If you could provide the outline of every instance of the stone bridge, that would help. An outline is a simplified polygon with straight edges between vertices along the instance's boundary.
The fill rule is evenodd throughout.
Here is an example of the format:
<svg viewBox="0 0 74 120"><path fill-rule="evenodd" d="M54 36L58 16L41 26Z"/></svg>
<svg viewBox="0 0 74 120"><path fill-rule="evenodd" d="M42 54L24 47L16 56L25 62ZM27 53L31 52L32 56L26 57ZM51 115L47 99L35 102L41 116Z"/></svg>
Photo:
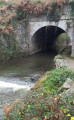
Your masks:
<svg viewBox="0 0 74 120"><path fill-rule="evenodd" d="M44 47L43 43L44 44L46 39L52 42L52 44L50 42L47 42L48 45L49 43L50 48L53 43L54 44L55 41L53 40L57 40L56 39L61 33L65 33L66 32L70 38L72 47L72 54L74 54L74 29L73 22L72 20L67 18L63 15L59 21L57 22L53 22L45 20L41 18L39 18L37 19L36 17L36 21L33 21L33 20L29 22L29 27L28 25L29 29L28 27L29 31L29 36L30 44L29 46L30 52L34 53L35 52L39 50L40 48L40 50L44 48L38 47L37 49L37 46L41 46L42 45ZM69 27L67 24L69 22L71 23Z"/></svg>
<svg viewBox="0 0 74 120"><path fill-rule="evenodd" d="M59 14L60 14L60 19L57 21L51 21L48 17L48 16L43 14L43 15L36 16L30 15L26 24L25 20L21 20L21 21L18 20L15 26L15 31L10 39L10 37L5 38L5 36L1 37L2 42L4 42L1 44L5 44L4 47L6 46L7 54L8 54L9 50L12 54L13 47L14 46L10 46L10 44L13 45L13 44L12 41L14 41L14 42L16 41L21 52L24 52L26 54L33 54L40 51L47 49L53 49L51 50L55 49L56 41L57 37L61 34L64 33L68 33L66 34L70 37L70 41L69 45L71 46L71 55L74 56L74 14L72 15L71 7L69 6L67 6L62 9L61 10ZM55 15L54 19L56 17ZM12 49L10 48L11 47L12 47ZM12 40L11 42L11 38ZM15 50L14 51L15 53Z"/></svg>
<svg viewBox="0 0 74 120"><path fill-rule="evenodd" d="M32 16L34 15L29 16L29 19L26 29L24 27L24 20L23 22L19 22L17 25L16 40L20 45L22 50L24 50L22 51L28 50L30 54L32 54L42 50L46 47L53 48L54 45L55 47L55 41L58 36L62 33L67 33L70 38L70 45L72 45L72 51L71 53L74 57L74 18L72 15L71 17L70 6L68 6L66 7L62 10L60 12L60 16L61 16L59 20L60 21L55 22L57 21L50 21L46 15L36 16Z"/></svg>

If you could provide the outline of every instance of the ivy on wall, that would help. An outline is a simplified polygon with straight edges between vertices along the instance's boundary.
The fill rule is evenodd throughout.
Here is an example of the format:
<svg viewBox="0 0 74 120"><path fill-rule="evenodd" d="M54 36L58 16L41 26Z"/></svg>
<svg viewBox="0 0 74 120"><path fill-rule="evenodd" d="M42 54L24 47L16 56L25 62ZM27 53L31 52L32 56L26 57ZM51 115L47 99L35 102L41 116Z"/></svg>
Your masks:
<svg viewBox="0 0 74 120"><path fill-rule="evenodd" d="M14 36L13 34L8 35L4 34L3 33L3 38L5 38L5 40L4 41L0 41L0 54L2 54L1 58L2 60L6 60L12 57L15 57L17 54L18 53L20 52L20 49L17 42L15 41Z"/></svg>
<svg viewBox="0 0 74 120"><path fill-rule="evenodd" d="M48 17L49 21L58 21L60 19L60 15L59 12L61 8L56 4L58 3L54 3L51 5L52 9L50 13L49 13L47 17Z"/></svg>

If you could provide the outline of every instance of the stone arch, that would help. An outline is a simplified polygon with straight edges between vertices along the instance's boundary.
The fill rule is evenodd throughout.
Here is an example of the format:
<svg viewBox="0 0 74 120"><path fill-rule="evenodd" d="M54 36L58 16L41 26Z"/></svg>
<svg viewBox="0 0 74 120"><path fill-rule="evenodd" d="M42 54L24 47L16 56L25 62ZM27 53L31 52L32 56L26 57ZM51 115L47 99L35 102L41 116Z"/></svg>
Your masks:
<svg viewBox="0 0 74 120"><path fill-rule="evenodd" d="M42 25L41 23L41 26L37 27L35 30L32 30L31 34L32 36L30 44L30 50L31 54L41 51L44 49L52 49L50 48L54 49L55 43L55 39L62 33L66 33L66 31L59 27L54 25L49 25L47 22L48 25L41 27ZM35 31L34 35L33 33Z"/></svg>
<svg viewBox="0 0 74 120"><path fill-rule="evenodd" d="M30 35L33 36L35 32L39 30L41 28L47 26L56 26L64 30L65 32L67 29L67 27L66 20L62 20L58 22L45 21L39 22L29 22L29 24L30 28L29 26L30 31Z"/></svg>

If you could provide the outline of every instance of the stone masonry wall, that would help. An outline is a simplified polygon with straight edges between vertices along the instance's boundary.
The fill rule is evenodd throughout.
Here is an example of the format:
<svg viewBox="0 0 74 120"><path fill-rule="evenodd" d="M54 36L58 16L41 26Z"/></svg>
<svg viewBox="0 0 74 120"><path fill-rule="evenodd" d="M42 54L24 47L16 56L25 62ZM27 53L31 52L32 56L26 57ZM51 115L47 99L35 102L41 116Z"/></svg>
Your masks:
<svg viewBox="0 0 74 120"><path fill-rule="evenodd" d="M70 43L72 46L72 54L74 57L74 17L72 16L71 15L71 11L70 13L71 9L70 6L68 6L66 7L59 12L61 13L59 13L61 17L60 20L56 22L57 21L50 21L46 15L38 16L32 16L34 15L29 16L28 22L26 26L26 24L24 20L20 21L17 21L17 23L15 27L15 31L12 33L10 34L12 34L11 38L8 38L7 36L7 38L3 35L0 36L0 41L3 41L0 44L1 48L0 49L0 55L1 57L3 53L4 56L2 49L3 50L4 47L6 47L7 52L7 56L8 54L12 53L11 54L15 52L16 51L18 52L16 54L23 52L26 54L31 54L35 53L35 49L37 53L37 51L40 51L36 49L35 48L35 44L33 39L32 38L36 32L40 29L45 26L56 26L62 29L67 33L68 33L69 36L71 40L71 43ZM13 45L12 48L12 51L10 47L12 46L8 45L10 44L9 41L11 41L11 45ZM14 42L16 47L15 48L13 44L14 44ZM11 57L13 57L12 54ZM16 48L17 50L15 50ZM13 49L14 48L14 51ZM10 50L10 53L9 52Z"/></svg>

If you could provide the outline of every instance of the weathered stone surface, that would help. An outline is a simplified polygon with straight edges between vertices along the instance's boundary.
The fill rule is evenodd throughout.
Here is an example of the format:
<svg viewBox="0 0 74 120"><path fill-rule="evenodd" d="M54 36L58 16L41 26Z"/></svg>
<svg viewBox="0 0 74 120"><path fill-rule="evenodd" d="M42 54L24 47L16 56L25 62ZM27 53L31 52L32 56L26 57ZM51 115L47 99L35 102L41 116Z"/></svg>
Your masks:
<svg viewBox="0 0 74 120"><path fill-rule="evenodd" d="M58 54L59 55L55 56L54 61L56 61L58 59L63 59L62 55Z"/></svg>
<svg viewBox="0 0 74 120"><path fill-rule="evenodd" d="M72 45L69 45L63 49L62 54L66 55L70 55L72 50Z"/></svg>
<svg viewBox="0 0 74 120"><path fill-rule="evenodd" d="M72 94L74 94L74 80L73 80L69 78L67 78L67 79L63 85L61 86L57 92L59 93L64 91L65 90L66 90L65 94L68 96ZM54 59L56 67L56 68L65 67L69 68L71 66L68 66L68 64L66 60L62 59L59 58L62 58L61 55L57 55L57 57L56 55Z"/></svg>
<svg viewBox="0 0 74 120"><path fill-rule="evenodd" d="M59 88L58 93L65 91L63 90L67 90L66 93L68 93L68 89L67 91L68 88L71 93L73 91L74 85L74 80L73 80L69 78L67 78L67 79L63 85ZM71 91L71 90L72 90L72 91Z"/></svg>
<svg viewBox="0 0 74 120"><path fill-rule="evenodd" d="M67 96L72 95L74 94L74 86L72 87L65 92L65 93Z"/></svg>
<svg viewBox="0 0 74 120"><path fill-rule="evenodd" d="M55 63L56 67L56 68L67 67L68 67L65 60L63 59L56 59Z"/></svg>
<svg viewBox="0 0 74 120"><path fill-rule="evenodd" d="M55 32L57 29L58 28L62 30L68 34L71 40L70 42L72 43L72 56L74 56L74 30L73 21L71 17L70 12L71 11L70 6L65 6L64 9L61 10L59 14L61 15L61 19L60 17L59 21L50 21L47 17L47 15L33 16L34 15L29 16L29 18L27 22L28 22L26 25L25 20L17 21L16 20L15 30L13 36L14 38L7 41L6 38L4 38L1 34L0 37L0 41L3 41L4 45L8 46L9 42L10 40L12 41L16 41L17 43L17 45L20 50L20 52L30 51L29 52L30 54L35 53L39 51L43 50L43 47L42 49L38 48L36 48L36 44L38 44L38 38L36 43L34 40L35 40L35 36L33 41L32 39L34 35L38 30L44 28L42 27L53 26L51 27L55 26L56 30L55 28ZM57 35L61 34L59 30L57 34ZM70 25L67 23L71 23ZM66 41L62 41L62 43L64 42ZM53 45L49 45L50 47ZM44 34L43 32L42 36ZM39 43L40 45L40 40ZM19 49L18 52L19 54ZM55 37L57 37L56 35ZM9 47L10 49L10 46Z"/></svg>

